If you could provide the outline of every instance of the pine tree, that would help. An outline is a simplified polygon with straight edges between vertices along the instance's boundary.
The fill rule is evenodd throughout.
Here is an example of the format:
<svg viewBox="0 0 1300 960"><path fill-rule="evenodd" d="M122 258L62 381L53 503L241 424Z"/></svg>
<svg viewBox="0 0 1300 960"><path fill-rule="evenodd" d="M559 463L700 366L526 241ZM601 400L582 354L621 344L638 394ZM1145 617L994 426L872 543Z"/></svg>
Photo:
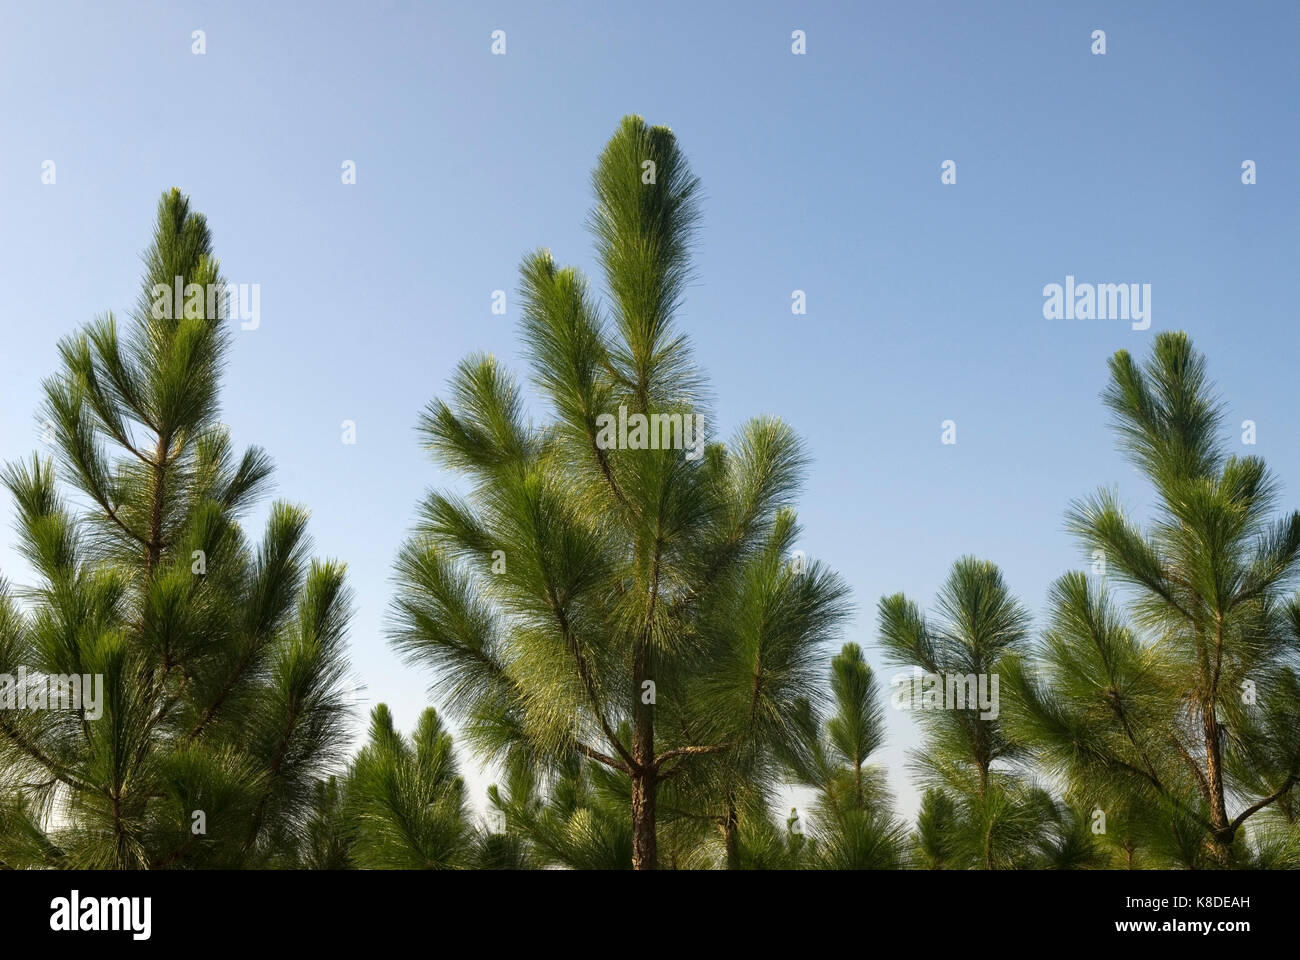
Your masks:
<svg viewBox="0 0 1300 960"><path fill-rule="evenodd" d="M627 779L618 771L576 755L560 768L550 770L542 784L532 764L513 762L503 785L495 784L488 789L493 810L503 819L504 835L517 837L523 846L526 860L531 866L615 870L631 869L633 861L633 826L627 814L629 795Z"/></svg>
<svg viewBox="0 0 1300 960"><path fill-rule="evenodd" d="M369 741L355 758L346 781L343 809L352 843L350 857L359 867L373 869L445 869L470 866L473 860L474 830L470 820L464 782L458 772L451 735L445 731L433 707L425 709L410 742L395 730L391 714L383 703L372 711Z"/></svg>
<svg viewBox="0 0 1300 960"><path fill-rule="evenodd" d="M870 756L883 745L885 737L884 713L876 678L857 643L846 643L831 664L831 692L833 709L823 726L813 719L809 725L814 734L804 755L806 759L792 758L791 769L795 780L815 788L818 795L813 807L812 849L808 851L808 864L829 869L897 869L906 859L906 828L893 816L893 797L887 785L884 769L869 763Z"/></svg>
<svg viewBox="0 0 1300 960"><path fill-rule="evenodd" d="M1033 866L1051 837L1051 822L1057 811L1050 798L1023 774L1028 746L1009 731L1000 712L1000 679L996 717L973 701L980 686L990 695L1007 659L1029 645L1029 618L993 563L966 556L956 562L938 597L939 618L927 621L916 604L899 594L883 598L879 604L880 638L888 662L921 670L922 697L932 689L939 702L931 704L923 699L915 713L926 736L925 748L913 754L912 765L928 792L917 845L923 862L933 866L1003 869Z"/></svg>
<svg viewBox="0 0 1300 960"><path fill-rule="evenodd" d="M0 674L73 675L101 678L103 695L97 707L83 697L79 709L0 710L0 862L9 867L134 868L255 866L275 863L310 820L314 786L338 756L345 735L344 646L350 604L341 564L309 560L306 511L280 502L273 506L260 545L247 544L238 520L268 485L272 463L257 447L238 456L219 418L219 379L230 337L205 292L221 281L206 222L175 189L162 196L139 303L124 333L111 313L60 343L61 370L44 382L44 409L58 458L9 465L3 479L16 505L21 550L40 580L28 590L0 589ZM77 496L69 501L61 491L60 478Z"/></svg>
<svg viewBox="0 0 1300 960"><path fill-rule="evenodd" d="M453 739L432 707L422 712L413 735L409 739L396 730L391 712L382 702L372 710L368 736L344 772L318 780L306 828L285 855L287 863L298 869L393 869L416 870L476 869L525 869L545 862L534 856L515 822L509 832L494 832L485 824L476 822L455 754Z"/></svg>
<svg viewBox="0 0 1300 960"><path fill-rule="evenodd" d="M1052 621L1032 664L1015 661L1009 674L1020 731L1036 743L1042 764L1097 799L1130 848L1160 863L1193 867L1285 863L1295 849L1296 786L1300 781L1300 601L1292 591L1300 562L1300 512L1275 513L1278 485L1260 457L1228 455L1221 435L1223 408L1207 378L1205 360L1184 333L1160 333L1144 367L1123 350L1113 355L1104 402L1113 413L1122 448L1155 489L1155 516L1144 529L1123 510L1116 491L1104 490L1072 506L1068 525L1103 574L1098 582L1079 572L1064 575L1051 590ZM1254 818L1266 824L1254 846L1243 841L1243 827ZM1112 582L1128 591L1117 598Z"/></svg>
<svg viewBox="0 0 1300 960"><path fill-rule="evenodd" d="M955 803L950 795L936 786L925 789L917 816L916 828L913 834L911 863L918 869L951 869L959 865L961 851L957 839L959 827L958 811Z"/></svg>
<svg viewBox="0 0 1300 960"><path fill-rule="evenodd" d="M450 402L433 402L420 427L439 462L471 482L469 498L433 493L423 507L420 526L400 556L393 637L400 651L434 670L438 690L471 747L483 758L532 765L543 785L572 769L574 754L613 773L626 789L634 868L657 866L661 787L724 812L750 784L759 791L777 772L772 745L793 738L796 703L818 696L819 644L843 619L845 587L816 562L803 569L787 560L797 526L788 510L807 459L790 428L771 418L746 423L730 444L696 449L643 449L631 429L622 446L610 421L643 416L704 417L703 384L672 321L688 278L698 187L671 131L629 116L608 143L593 175L597 203L591 219L608 295L608 313L597 307L582 276L541 251L526 258L522 266L523 338L536 386L554 415L541 426L525 421L521 387L490 356L468 358L453 377Z"/></svg>

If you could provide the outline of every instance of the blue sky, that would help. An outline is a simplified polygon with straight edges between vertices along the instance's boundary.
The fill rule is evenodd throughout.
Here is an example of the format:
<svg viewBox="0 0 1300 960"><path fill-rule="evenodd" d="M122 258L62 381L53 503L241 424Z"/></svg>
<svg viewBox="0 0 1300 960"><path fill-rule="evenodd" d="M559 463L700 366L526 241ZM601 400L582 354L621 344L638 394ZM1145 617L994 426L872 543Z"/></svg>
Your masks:
<svg viewBox="0 0 1300 960"><path fill-rule="evenodd" d="M1061 529L1068 501L1110 484L1141 512L1149 491L1116 453L1099 400L1107 356L1120 347L1143 353L1158 330L1185 328L1208 355L1233 425L1256 420L1257 446L1297 501L1300 425L1295 397L1295 264L1300 245L1297 3L656 3L68 4L5 4L0 39L0 285L0 460L36 450L38 382L56 368L56 340L108 308L123 316L134 302L158 194L178 185L208 217L228 280L261 285L261 328L235 334L223 410L239 444L259 443L277 460L277 495L310 506L318 552L346 560L358 601L351 655L367 703L388 702L406 729L426 702L427 676L402 666L382 638L391 563L425 489L445 482L416 444L415 419L465 353L486 349L520 370L515 333L516 264L537 246L591 271L589 169L623 114L674 128L706 190L695 282L679 318L712 381L720 433L761 412L789 419L816 458L801 507L803 549L839 570L852 585L859 613L846 638L864 643L876 668L874 604L899 589L928 606L953 560L968 552L995 560L1035 615L1051 580L1083 559ZM1152 328L1134 332L1124 320L1044 320L1042 288L1071 274L1081 282L1152 284ZM916 806L902 756L917 740L909 716L890 712L891 742L882 755L909 816ZM30 580L7 529L0 541L0 572L20 585ZM490 312L492 290L509 291L506 317ZM491 32L506 31L506 56L491 55ZM807 292L807 315L790 313L794 289ZM940 184L942 161L956 161L957 184ZM342 420L357 422L357 444L340 442ZM794 29L806 31L807 55L790 53ZM957 444L940 444L945 419L957 421ZM1090 54L1093 30L1106 31L1106 55ZM1241 184L1242 161L1256 162L1258 183ZM357 184L341 184L343 161L356 162ZM196 29L206 31L206 54L190 52ZM55 161L56 183L41 183L43 161Z"/></svg>

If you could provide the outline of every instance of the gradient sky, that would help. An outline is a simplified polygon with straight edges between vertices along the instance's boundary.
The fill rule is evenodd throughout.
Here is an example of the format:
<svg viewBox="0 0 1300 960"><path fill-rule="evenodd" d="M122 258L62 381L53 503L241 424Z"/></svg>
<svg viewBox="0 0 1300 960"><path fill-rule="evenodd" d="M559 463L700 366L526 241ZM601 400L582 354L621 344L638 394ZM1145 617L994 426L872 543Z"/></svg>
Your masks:
<svg viewBox="0 0 1300 960"><path fill-rule="evenodd" d="M1256 420L1259 453L1278 471L1289 506L1300 496L1295 293L1300 213L1296 3L595 3L2 3L0 21L0 461L37 449L39 380L56 369L56 341L108 308L124 316L133 304L159 193L177 185L208 218L227 279L261 286L261 329L234 334L223 411L239 445L261 444L278 462L276 495L308 505L318 552L346 560L358 599L350 646L366 703L387 702L408 731L427 700L428 676L403 666L383 640L391 563L425 489L445 482L416 443L415 419L466 352L489 350L523 374L515 337L517 263L537 246L591 271L589 170L622 115L635 112L676 132L705 189L695 282L679 318L712 382L721 434L759 412L783 416L806 438L815 461L801 505L802 549L840 571L853 587L859 615L848 631L886 679L875 644L877 599L900 589L928 607L954 559L967 552L995 560L1039 622L1049 581L1084 559L1061 529L1068 501L1110 484L1141 512L1149 491L1116 452L1099 399L1108 355L1121 348L1144 353L1157 331L1182 327L1208 355L1232 425ZM1042 288L1070 274L1080 281L1152 284L1152 329L1138 333L1122 320L1044 320ZM891 744L881 753L909 817L917 801L902 763L917 738L910 716L890 711ZM31 581L7 528L0 540L0 572L19 585ZM509 291L507 316L490 313L492 290ZM1090 54L1092 30L1106 30L1107 55ZM807 315L791 315L792 290L807 291ZM957 185L940 185L942 161L957 162ZM957 421L957 445L940 444L943 420ZM791 55L792 30L807 32L807 55ZM342 420L357 422L357 445L340 443ZM1256 161L1258 184L1241 184L1241 161ZM490 54L495 29L507 31L507 55ZM191 54L193 30L206 30L206 55ZM339 182L343 161L356 161L357 184ZM41 184L42 161L56 161L57 183Z"/></svg>

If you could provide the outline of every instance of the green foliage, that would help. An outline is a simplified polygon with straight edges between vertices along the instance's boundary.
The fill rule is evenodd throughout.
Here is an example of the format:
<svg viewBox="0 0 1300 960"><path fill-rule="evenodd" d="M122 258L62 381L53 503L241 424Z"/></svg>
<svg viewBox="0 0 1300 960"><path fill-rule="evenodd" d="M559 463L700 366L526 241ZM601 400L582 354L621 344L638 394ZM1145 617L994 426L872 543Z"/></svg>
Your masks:
<svg viewBox="0 0 1300 960"><path fill-rule="evenodd" d="M16 505L19 546L40 581L19 593L0 588L0 673L100 675L104 686L102 717L83 710L0 711L0 863L12 867L240 867L270 864L308 828L316 782L340 757L346 716L344 643L350 601L341 564L310 561L305 510L280 502L273 507L260 545L246 543L238 518L268 487L271 461L255 447L237 456L219 417L219 378L229 336L202 296L187 307L185 296L159 311L153 287L220 282L206 222L175 189L161 199L138 307L122 336L111 313L60 343L61 370L45 381L42 417L53 423L57 459L9 464L2 477ZM58 479L75 491L77 508L64 499Z"/></svg>
<svg viewBox="0 0 1300 960"><path fill-rule="evenodd" d="M816 790L816 799L812 807L812 828L807 846L800 850L805 866L833 869L897 869L906 857L906 831L892 814L893 801L883 769L868 763L869 757L884 743L884 715L876 678L857 643L846 643L831 663L830 685L832 712L822 724L805 704L799 721L805 733L801 749L786 756L791 778Z"/></svg>
<svg viewBox="0 0 1300 960"><path fill-rule="evenodd" d="M271 460L257 447L238 454L219 418L219 382L230 338L208 300L175 291L221 283L206 222L175 189L162 197L140 299L122 333L110 313L59 343L59 371L44 382L40 417L53 425L56 457L8 463L0 476L15 505L18 545L37 581L19 589L0 579L0 675L97 677L98 709L0 709L0 868L601 869L1300 869L1300 513L1278 513L1278 483L1259 458L1229 455L1205 361L1183 333L1160 333L1145 365L1118 351L1104 395L1123 450L1155 491L1154 515L1139 524L1110 489L1072 503L1066 522L1095 567L1056 579L1038 632L993 562L965 556L954 564L930 615L900 593L879 601L879 643L887 663L1002 695L993 711L973 701L915 713L926 742L909 760L924 794L913 830L900 821L877 754L886 736L879 680L858 643L825 658L850 613L848 586L825 566L791 558L800 534L793 507L809 456L787 424L761 416L706 444L610 445L606 417L710 418L706 384L674 319L689 279L700 188L671 131L625 117L596 164L591 218L604 289L540 250L521 263L522 343L545 417L529 419L524 386L490 356L467 357L418 424L426 446L463 492L430 492L397 561L389 640L407 660L426 669L464 747L499 772L482 821L468 798L451 733L431 707L405 737L383 703L373 709L367 739L347 764L346 642L351 600L341 563L312 559L305 509L275 502L259 541L248 541L241 520L270 486ZM782 790L811 791L807 817L775 812Z"/></svg>
<svg viewBox="0 0 1300 960"><path fill-rule="evenodd" d="M847 587L818 563L798 570L786 558L798 531L790 508L807 459L791 429L770 417L745 423L727 446L713 442L696 457L681 449L624 449L601 442L599 418L620 413L706 417L701 380L672 321L687 278L698 187L671 132L629 116L608 143L593 177L597 203L591 219L608 294L608 313L600 311L581 275L540 251L522 263L524 350L552 417L540 426L524 418L521 386L490 357L470 357L458 367L446 400L433 402L420 424L434 458L469 483L469 495L430 494L416 531L399 556L392 637L400 652L434 672L436 692L458 718L465 740L482 758L535 770L539 783L583 797L578 806L552 798L542 804L553 819L525 819L534 850L548 862L571 863L578 848L609 864L623 856L625 836L607 831L605 777L625 783L621 800L633 823L631 861L642 868L658 863L656 805L660 797L680 815L734 830L740 810L771 790L781 774L775 752L801 733L792 722L797 703L818 698L819 645L845 618ZM653 183L642 180L645 161L654 163Z"/></svg>
<svg viewBox="0 0 1300 960"><path fill-rule="evenodd" d="M394 729L390 712L381 703L372 713L369 741L354 760L346 783L345 814L350 824L348 833L355 837L350 858L360 867L375 869L444 869L468 865L473 831L468 819L464 783L457 771L450 735L446 733L432 707L422 713L413 738L409 742Z"/></svg>
<svg viewBox="0 0 1300 960"><path fill-rule="evenodd" d="M535 773L526 764L515 764L504 785L493 785L489 790L491 805L506 827L505 835L519 838L527 864L536 867L565 867L573 869L630 869L632 865L632 823L627 811L630 788L625 774L581 758L574 758L567 764L550 772L545 784L539 783Z"/></svg>
<svg viewBox="0 0 1300 960"><path fill-rule="evenodd" d="M928 867L1004 869L1030 866L1036 850L1046 841L1050 821L1039 791L1014 769L1026 754L1026 744L1010 733L1000 716L988 717L968 700L962 708L922 709L915 714L927 737L924 749L913 754L911 764L929 791L913 849L921 864ZM975 678L988 685L1029 639L1029 618L1010 591L996 565L967 556L956 562L938 597L939 618L928 622L915 603L899 594L882 599L879 608L881 644L889 663L917 668L945 689L950 677Z"/></svg>
<svg viewBox="0 0 1300 960"><path fill-rule="evenodd" d="M1052 620L1031 661L1013 664L1009 674L1017 730L1035 744L1036 759L1081 794L1092 795L1124 838L1127 861L1190 867L1286 862L1300 763L1300 621L1292 591L1300 557L1300 512L1275 516L1277 484L1260 459L1227 455L1220 437L1221 407L1207 380L1205 359L1181 332L1158 335L1148 364L1140 368L1124 350L1114 355L1105 402L1113 412L1122 447L1156 490L1156 515L1144 529L1124 512L1112 490L1075 503L1068 526L1092 556L1104 559L1104 578L1097 584L1081 573L1066 574L1052 587ZM1261 827L1253 845L1242 829L1249 819L1272 807L1282 818ZM1112 581L1124 588L1122 605L1109 586Z"/></svg>

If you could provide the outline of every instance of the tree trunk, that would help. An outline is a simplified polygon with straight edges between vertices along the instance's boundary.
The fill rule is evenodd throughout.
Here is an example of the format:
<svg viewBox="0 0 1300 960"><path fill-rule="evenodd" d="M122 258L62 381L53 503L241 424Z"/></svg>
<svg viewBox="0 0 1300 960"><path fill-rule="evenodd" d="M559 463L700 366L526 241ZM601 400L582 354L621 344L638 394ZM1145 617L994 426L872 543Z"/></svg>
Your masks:
<svg viewBox="0 0 1300 960"><path fill-rule="evenodd" d="M658 772L655 762L653 703L647 703L644 695L645 683L650 680L650 645L643 637L638 644L633 678L635 694L634 706L632 755L635 763L632 773L633 870L657 870L656 803Z"/></svg>
<svg viewBox="0 0 1300 960"><path fill-rule="evenodd" d="M726 815L723 824L723 828L725 844L726 866L728 870L737 870L741 869L738 833L738 816L733 798L729 796Z"/></svg>
<svg viewBox="0 0 1300 960"><path fill-rule="evenodd" d="M1221 742L1214 702L1203 707L1202 719L1207 761L1206 777L1209 793L1209 813L1213 831L1210 841L1210 853L1218 865L1227 866L1230 860L1232 833L1226 809L1222 771L1222 761Z"/></svg>
<svg viewBox="0 0 1300 960"><path fill-rule="evenodd" d="M652 770L633 772L632 781L633 864L633 870L652 870L657 868L657 844L655 811L657 788L657 778Z"/></svg>
<svg viewBox="0 0 1300 960"><path fill-rule="evenodd" d="M161 554L161 544L166 475L166 461L167 445L161 432L157 440L153 473L154 482L150 507L148 542L145 546L145 580L147 584L159 562Z"/></svg>

